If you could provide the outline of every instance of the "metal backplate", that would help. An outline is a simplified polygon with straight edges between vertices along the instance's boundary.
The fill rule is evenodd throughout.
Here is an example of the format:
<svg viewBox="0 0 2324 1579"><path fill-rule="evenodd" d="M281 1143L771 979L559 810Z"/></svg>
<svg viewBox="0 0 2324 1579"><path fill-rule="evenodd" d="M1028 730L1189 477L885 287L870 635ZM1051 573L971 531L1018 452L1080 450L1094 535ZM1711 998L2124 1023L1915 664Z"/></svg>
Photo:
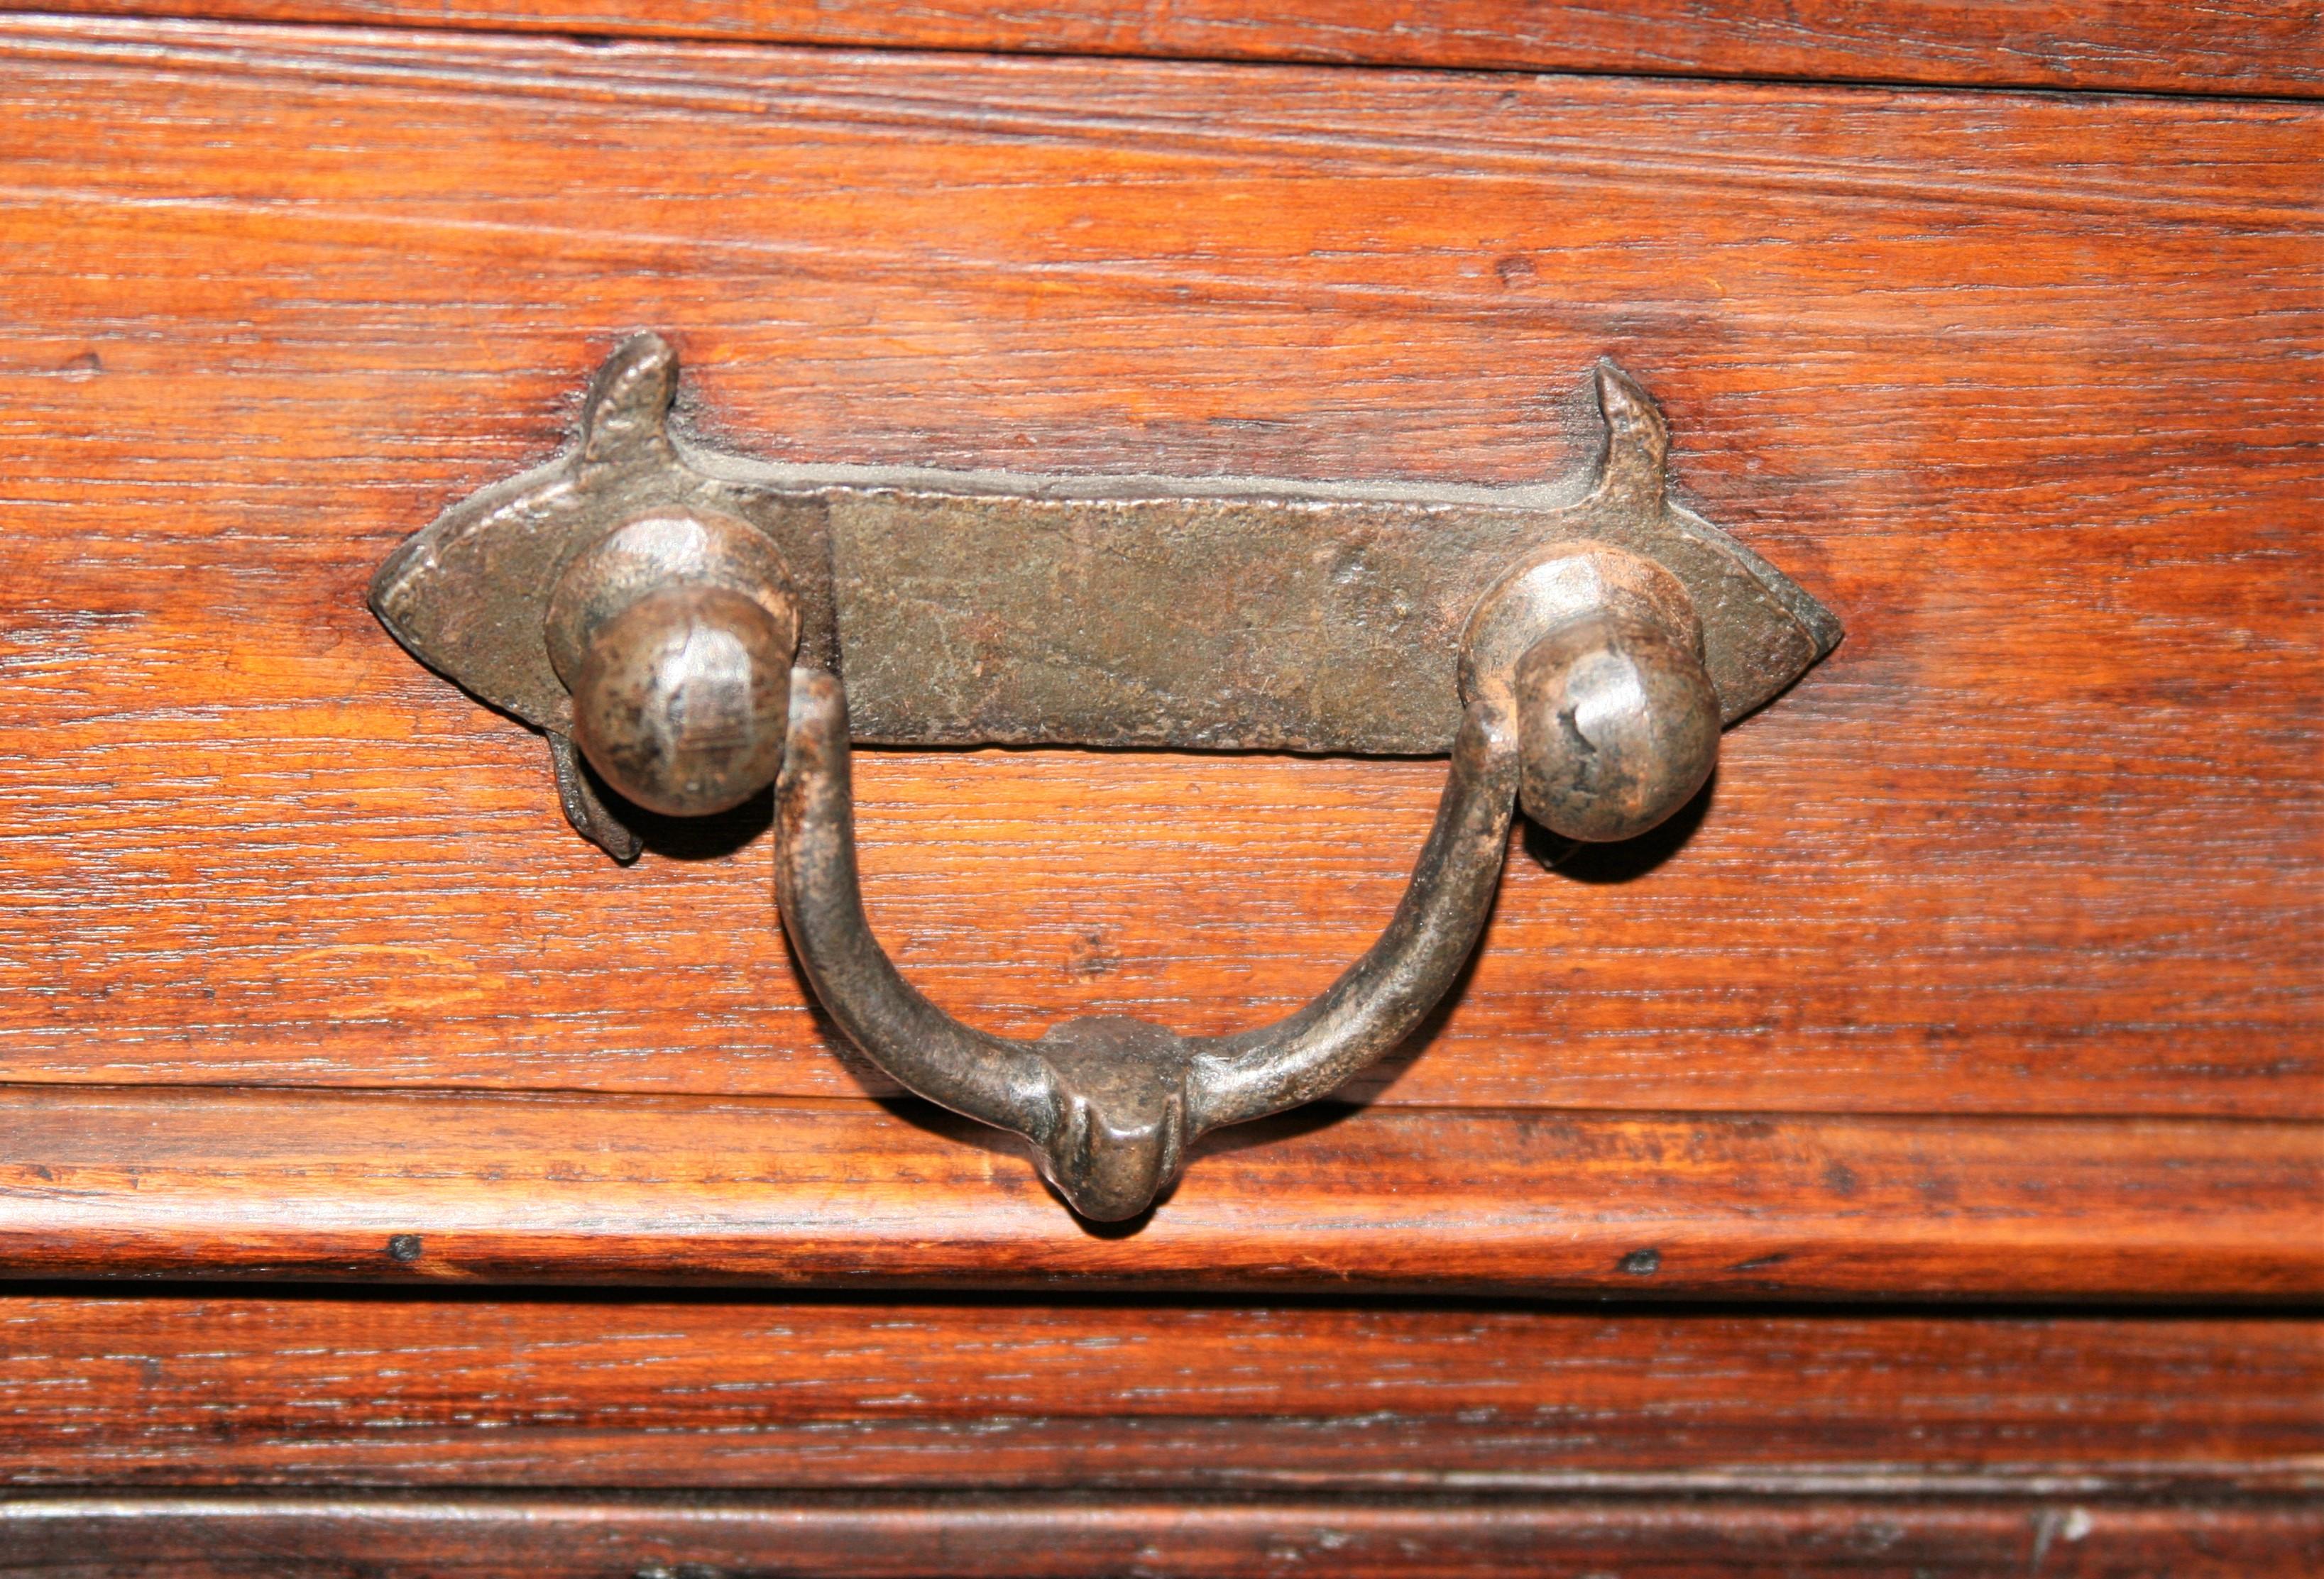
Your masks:
<svg viewBox="0 0 2324 1579"><path fill-rule="evenodd" d="M1462 719L1457 668L1462 627L1485 588L1511 565L1562 540L1592 539L1653 558L1683 582L1702 623L1704 658L1728 721L1767 702L1839 640L1838 621L1788 578L1666 496L1665 423L1644 390L1609 363L1595 374L1608 444L1594 468L1561 484L1509 490L1152 477L1087 478L766 464L681 443L666 427L677 361L663 341L641 335L616 352L592 388L578 445L554 463L460 503L381 568L373 606L414 655L475 693L558 735L570 734L570 711L540 636L546 600L560 566L640 510L696 504L759 527L802 572L802 662L820 662L835 641L859 740L899 744L1045 743L1409 754L1447 751ZM827 605L812 568L830 565Z"/></svg>
<svg viewBox="0 0 2324 1579"><path fill-rule="evenodd" d="M1823 630L1786 605L1787 582L1759 569L1714 530L1674 510L1652 519L1605 509L1301 498L1284 483L1258 497L1139 500L1018 496L999 510L989 498L912 491L833 493L830 517L844 664L858 739L899 743L1030 742L1421 754L1449 750L1461 717L1456 666L1462 629L1481 593L1510 565L1558 540L1589 538L1638 551L1676 572L1705 614L1705 658L1729 721L1766 702L1829 647Z"/></svg>
<svg viewBox="0 0 2324 1579"><path fill-rule="evenodd" d="M369 605L394 637L420 660L475 695L567 740L574 730L570 694L550 660L550 602L560 575L580 555L630 521L658 515L733 519L765 535L777 560L793 568L800 661L821 664L836 659L837 638L829 587L826 510L820 497L714 475L690 464L669 434L667 418L678 377L676 357L659 337L641 335L625 343L597 373L584 406L579 441L558 459L464 499L405 543L379 567L370 586Z"/></svg>

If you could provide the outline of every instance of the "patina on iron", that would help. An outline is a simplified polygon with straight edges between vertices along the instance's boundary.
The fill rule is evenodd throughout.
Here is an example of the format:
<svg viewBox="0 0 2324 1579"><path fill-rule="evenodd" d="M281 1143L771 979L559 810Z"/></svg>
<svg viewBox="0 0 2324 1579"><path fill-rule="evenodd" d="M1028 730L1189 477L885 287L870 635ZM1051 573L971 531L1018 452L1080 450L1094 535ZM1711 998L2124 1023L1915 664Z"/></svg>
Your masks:
<svg viewBox="0 0 2324 1579"><path fill-rule="evenodd" d="M1568 484L1510 490L1361 486L1259 480L1088 479L757 463L684 444L668 427L678 363L665 342L642 335L622 345L592 384L576 445L554 462L460 503L380 567L371 606L422 662L548 733L559 798L573 826L622 860L640 841L581 765L666 813L715 811L777 780L776 890L787 931L816 994L845 1034L909 1089L1030 1141L1040 1169L1077 1212L1102 1221L1136 1216L1173 1182L1202 1134L1321 1097L1405 1039L1455 981L1489 913L1516 807L1574 840L1621 840L1652 828L1695 794L1713 767L1720 729L1771 699L1839 641L1838 621L1785 576L1669 499L1665 424L1643 389L1609 362L1595 372L1608 443L1590 473ZM1378 942L1316 1000L1273 1026L1192 1039L1120 1015L1072 1020L1031 1041L980 1033L938 1010L903 978L869 930L857 883L849 775L853 742L1100 744L1451 755L1447 786L1405 896ZM1184 600L1192 579L1233 588L1232 598Z"/></svg>

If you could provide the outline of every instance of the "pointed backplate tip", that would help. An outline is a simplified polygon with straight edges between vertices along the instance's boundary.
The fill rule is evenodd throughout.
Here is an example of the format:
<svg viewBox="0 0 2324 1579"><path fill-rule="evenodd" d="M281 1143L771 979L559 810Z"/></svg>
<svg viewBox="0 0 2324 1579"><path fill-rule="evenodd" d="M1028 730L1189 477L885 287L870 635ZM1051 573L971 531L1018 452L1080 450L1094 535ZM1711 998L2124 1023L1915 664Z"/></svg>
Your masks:
<svg viewBox="0 0 2324 1579"><path fill-rule="evenodd" d="M1669 426L1658 404L1639 381L1611 358L1600 358L1594 368L1594 382L1607 431L1607 444L1592 495L1592 504L1665 519L1692 536L1715 541L1728 556L1745 568L1800 629L1809 647L1790 675L1743 710L1755 711L1836 648L1845 633L1836 615L1792 579L1739 541L1668 500Z"/></svg>
<svg viewBox="0 0 2324 1579"><path fill-rule="evenodd" d="M645 331L632 335L615 349L594 377L583 407L581 455L586 464L605 463L638 445L668 447L667 419L678 387L678 366L676 350L658 334Z"/></svg>
<svg viewBox="0 0 2324 1579"><path fill-rule="evenodd" d="M482 701L549 731L569 728L569 698L549 662L540 629L556 569L578 542L611 528L621 514L651 498L682 494L696 483L666 430L679 373L676 352L661 335L641 332L622 341L589 380L575 444L549 462L464 498L390 555L372 579L367 603L390 633L420 661Z"/></svg>
<svg viewBox="0 0 2324 1579"><path fill-rule="evenodd" d="M1637 381L1610 359L1602 359L1595 365L1594 379L1600 411L1608 433L1594 493L1603 498L1619 498L1628 508L1644 510L1657 507L1665 494L1669 428L1657 405Z"/></svg>

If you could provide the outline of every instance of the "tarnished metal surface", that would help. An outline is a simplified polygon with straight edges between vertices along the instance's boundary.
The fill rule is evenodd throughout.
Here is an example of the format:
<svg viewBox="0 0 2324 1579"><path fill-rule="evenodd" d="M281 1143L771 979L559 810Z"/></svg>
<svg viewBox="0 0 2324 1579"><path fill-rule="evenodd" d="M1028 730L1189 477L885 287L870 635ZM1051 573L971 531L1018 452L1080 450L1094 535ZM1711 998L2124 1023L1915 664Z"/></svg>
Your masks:
<svg viewBox="0 0 2324 1579"><path fill-rule="evenodd" d="M1448 749L1461 717L1456 660L1462 625L1484 589L1512 565L1564 539L1591 538L1655 560L1682 582L1702 622L1704 662L1728 722L1764 703L1838 642L1838 621L1786 577L1666 496L1667 429L1645 391L1609 363L1595 374L1608 446L1588 478L1529 489L1357 486L1274 480L1099 478L762 464L677 441L665 426L677 361L656 336L626 343L596 378L576 447L556 462L465 500L398 551L374 579L372 606L421 661L538 727L570 734L570 701L540 639L551 588L573 556L632 518L661 509L735 516L767 534L799 578L801 656L846 675L858 740L892 744L1054 743L1425 754Z"/></svg>
<svg viewBox="0 0 2324 1579"><path fill-rule="evenodd" d="M1514 718L1521 743L1520 803L1531 820L1570 839L1605 843L1636 837L1658 825L1697 793L1715 766L1721 725L1720 701L1702 665L1702 630L1683 583L1654 562L1600 544L1563 544L1509 571L1482 595L1463 634L1460 668L1463 697L1494 702Z"/></svg>
<svg viewBox="0 0 2324 1579"><path fill-rule="evenodd" d="M551 731L546 737L549 747L552 772L561 809L572 828L619 863L632 863L642 852L644 840L607 805L585 771L578 746L569 738Z"/></svg>
<svg viewBox="0 0 2324 1579"><path fill-rule="evenodd" d="M1591 538L1660 563L1683 583L1702 623L1704 662L1729 722L1770 700L1839 640L1839 623L1794 583L1666 496L1667 429L1645 391L1609 363L1596 371L1608 446L1589 484L1509 490L1333 487L1301 482L910 475L785 469L787 485L820 488L829 503L844 665L859 740L894 743L1071 743L1430 755L1448 749L1461 718L1456 663L1462 628L1483 591L1514 563L1561 540Z"/></svg>
<svg viewBox="0 0 2324 1579"><path fill-rule="evenodd" d="M642 335L619 350L593 384L577 446L554 463L458 505L381 567L372 606L422 661L549 733L559 799L575 827L620 860L637 855L639 839L580 759L644 803L678 814L733 803L778 773L776 886L786 929L824 1008L872 1060L917 1093L1030 1140L1043 1171L1078 1212L1105 1221L1138 1216L1172 1182L1200 1134L1322 1097L1404 1040L1456 979L1489 915L1521 785L1529 812L1579 839L1628 838L1666 817L1711 771L1720 728L1771 698L1840 639L1837 621L1786 578L1667 499L1665 427L1646 393L1609 363L1596 371L1607 449L1578 486L1537 490L1368 490L1296 482L1106 480L770 466L687 449L666 427L677 363L667 344ZM870 931L858 891L850 785L852 739L906 743L1068 743L1451 754L1448 784L1406 893L1377 943L1319 998L1273 1026L1193 1039L1126 1016L1077 1018L1028 1042L976 1032L939 1010L904 980Z"/></svg>
<svg viewBox="0 0 2324 1579"><path fill-rule="evenodd" d="M1078 1213L1102 1221L1136 1216L1176 1178L1194 1141L1209 1130L1277 1112L1323 1096L1401 1042L1456 979L1490 912L1520 783L1551 825L1582 839L1619 837L1657 824L1701 785L1716 756L1719 710L1700 660L1701 628L1677 581L1659 567L1598 542L1573 544L1503 576L1475 610L1456 658L1465 705L1436 819L1399 906L1378 942L1323 996L1276 1024L1231 1036L1182 1037L1157 1024L1120 1015L1075 1018L1031 1041L998 1037L954 1021L906 982L869 930L858 887L853 830L847 688L839 675L805 666L794 671L789 730L777 794L777 895L788 933L818 998L841 1029L881 1067L923 1097L1029 1139L1042 1171Z"/></svg>
<svg viewBox="0 0 2324 1579"><path fill-rule="evenodd" d="M604 779L631 803L669 816L699 816L733 808L770 783L779 766L798 621L792 590L796 579L770 537L742 521L689 510L680 515L663 511L628 521L575 556L563 570L549 601L544 635L552 666L572 693L573 739Z"/></svg>
<svg viewBox="0 0 2324 1579"><path fill-rule="evenodd" d="M925 1097L1031 1140L1042 1170L1079 1214L1107 1222L1138 1216L1177 1175L1192 1141L1207 1132L1321 1097L1396 1046L1417 1025L1457 978L1487 918L1504 858L1517 784L1517 740L1506 719L1482 702L1468 709L1435 820L1402 902L1379 941L1322 996L1278 1024L1232 1036L1186 1038L1135 1018L1096 1016L1070 1021L1029 1042L1000 1037L956 1022L905 981L869 929L857 885L846 693L837 675L804 667L795 672L788 746L777 795L777 895L787 932L821 1003L844 1032L890 1074Z"/></svg>
<svg viewBox="0 0 2324 1579"><path fill-rule="evenodd" d="M574 724L570 693L550 660L550 604L562 575L579 555L630 522L661 517L738 520L765 536L792 574L801 661L836 662L838 638L829 588L829 547L822 500L711 474L693 464L668 432L668 413L678 377L675 353L657 336L640 335L618 348L592 381L576 445L555 461L465 499L398 548L374 575L369 605L393 636L420 661L472 693L540 729L571 739Z"/></svg>

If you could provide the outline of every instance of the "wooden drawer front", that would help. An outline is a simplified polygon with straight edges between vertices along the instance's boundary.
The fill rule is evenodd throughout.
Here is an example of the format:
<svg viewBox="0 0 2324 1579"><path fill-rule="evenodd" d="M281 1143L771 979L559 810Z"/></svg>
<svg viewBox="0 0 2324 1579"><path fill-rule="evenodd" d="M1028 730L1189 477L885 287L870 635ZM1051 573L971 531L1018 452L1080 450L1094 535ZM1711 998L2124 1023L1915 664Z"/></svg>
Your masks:
<svg viewBox="0 0 2324 1579"><path fill-rule="evenodd" d="M1486 1303L1173 1308L1108 1302L622 1298L193 1295L180 1291L134 1298L33 1293L0 1299L8 1387L0 1409L0 1481L17 1487L621 1488L1028 1492L1084 1486L1152 1492L1524 1492L1540 1495L2294 1495L2316 1492L2324 1427L2324 1326L2306 1317L2181 1318L2059 1315L1609 1313Z"/></svg>
<svg viewBox="0 0 2324 1579"><path fill-rule="evenodd" d="M2310 1573L2324 1553L2324 1513L2315 1499L2322 1342L2314 1321L1687 1315L1625 1317L1519 1307L1185 1308L1009 1304L158 1297L112 1300L66 1294L0 1300L8 1381L0 1426L0 1558L16 1574L1517 1574L1575 1567L1634 1574L2226 1574Z"/></svg>
<svg viewBox="0 0 2324 1579"><path fill-rule="evenodd" d="M1573 396L1601 353L1634 369L1670 412L1683 488L1840 613L1847 642L1791 694L1732 733L1711 796L1644 847L1511 871L1470 982L1438 1024L1350 1093L1426 1127L1445 1109L1491 1110L1514 1125L1447 1153L1349 1122L1381 1200L1418 1155L1459 1193L1480 1157L1509 1158L1518 1201L1588 1219L1638 1166L1544 1161L1522 1127L1543 1107L1610 1134L1707 1115L1775 1149L1785 1185L1760 1198L1724 1162L1674 1170L1724 1203L1702 1264L1763 1274L1800 1221L1870 1223L1908 1271L1802 1275L1796 1288L2282 1291L2317 1286L2310 1210L2319 1131L2319 108L2299 104L818 51L15 16L0 22L0 363L10 376L1 641L21 749L0 760L12 843L0 920L0 1079L32 1086L460 1088L489 1188L546 1091L603 1094L583 1152L729 1097L870 1125L910 1156L927 1143L865 1102L894 1089L838 1044L801 995L768 903L764 803L618 870L562 826L536 740L416 667L361 607L369 568L444 503L555 450L584 372L634 326L678 342L695 426L782 459L1522 483L1574 462ZM1119 1007L1206 1033L1268 1019L1312 995L1369 941L1395 901L1437 792L1437 764L1138 754L864 752L858 776L872 918L903 966L948 1010L1008 1033ZM8 1232L82 1271L143 1244L149 1271L274 1264L429 1273L377 1259L402 1222L393 1114L345 1121L282 1097L282 1147L330 1130L350 1149L277 1194L156 1219L131 1198L174 1109L90 1091L81 1129L8 1156ZM1977 1275L1928 1270L1996 1221L1899 1181L1963 1170L2023 1204L2048 1187L2093 1247L2068 1272L1989 1239ZM769 1148L777 1184L734 1231L828 1244L866 1208ZM328 1180L382 1180L308 1218L366 1247L298 1252L252 1218ZM1846 1134L1885 1134L1901 1218L1856 1206ZM1242 1213L1224 1147L1163 1211ZM1541 1275L1621 1282L1627 1225ZM1418 1226L1419 1244L1550 1244L1455 1216ZM2056 1125L2063 1154L2120 1161L2004 1186ZM69 1196L55 1170L101 1153L123 1172ZM248 1121L189 1093L189 1135ZM632 1271L684 1267L675 1227ZM972 1190L1022 1166L967 1152ZM504 1195L493 1232L527 1233L529 1206Z"/></svg>
<svg viewBox="0 0 2324 1579"><path fill-rule="evenodd" d="M1354 1579L1527 1579L1543 1572L1610 1573L1651 1579L1980 1579L2033 1572L2059 1579L2227 1579L2318 1572L2324 1526L2312 1503L2272 1499L2210 1505L2058 1499L1933 1502L1905 1499L1461 1501L1073 1497L834 1498L325 1497L66 1495L0 1501L10 1573L42 1579L274 1579L290 1564L314 1579L925 1579L928 1574L1016 1579L1293 1574L1322 1569Z"/></svg>
<svg viewBox="0 0 2324 1579"><path fill-rule="evenodd" d="M2323 1571L2324 1180L2324 457L2322 102L2324 57L2315 8L2241 0L2205 10L1641 4L1619 19L1563 4L989 6L533 0L67 0L81 17L0 13L1 659L14 730L0 798L0 1573L731 1579L745 1574L2236 1575ZM813 1006L769 900L769 804L652 830L644 860L620 869L565 827L540 740L416 666L363 608L371 567L449 501L558 452L587 370L642 328L677 344L690 432L779 461L1510 485L1568 473L1596 444L1587 370L1618 358L1668 414L1679 493L1830 605L1849 633L1831 658L1729 737L1712 788L1650 839L1580 853L1522 837L1471 973L1421 1035L1327 1104L1214 1134L1150 1214L1098 1227L1071 1216L1011 1139L903 1097ZM1326 985L1397 903L1443 778L1437 762L1129 752L864 750L856 769L868 903L883 941L944 1009L1007 1034L1116 1010L1209 1033L1274 1018ZM557 1293L475 1284L727 1284ZM1825 74L1919 87L1701 79ZM431 1286L300 1291L287 1278Z"/></svg>
<svg viewBox="0 0 2324 1579"><path fill-rule="evenodd" d="M41 746L5 765L16 835L0 1071L14 1080L401 1084L858 1096L866 1079L816 1031L770 923L764 845L615 870L560 825L534 741L420 671L360 607L369 567L443 502L553 449L583 374L620 331L650 322L684 341L701 422L782 457L1523 482L1560 470L1559 410L1597 354L1618 354L1671 408L1682 481L1844 616L1849 639L1803 686L1731 736L1716 793L1683 841L1568 875L1516 867L1469 990L1426 1047L1372 1083L1394 1103L2316 1115L2319 771L2315 455L2319 109L1810 88L834 56L11 22L8 312L13 707ZM1312 996L1381 924L1425 828L1436 765L1172 756L864 753L862 820L873 920L939 1001L1005 1032L1127 1004L1193 1032L1236 1027Z"/></svg>

